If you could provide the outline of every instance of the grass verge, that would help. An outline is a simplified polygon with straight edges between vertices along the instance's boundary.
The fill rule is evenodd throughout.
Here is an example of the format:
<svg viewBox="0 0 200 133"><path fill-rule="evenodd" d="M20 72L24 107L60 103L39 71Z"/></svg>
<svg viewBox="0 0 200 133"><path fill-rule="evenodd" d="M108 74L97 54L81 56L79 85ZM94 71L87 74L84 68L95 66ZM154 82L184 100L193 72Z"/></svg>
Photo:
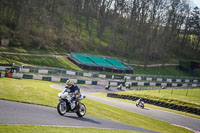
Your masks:
<svg viewBox="0 0 200 133"><path fill-rule="evenodd" d="M46 126L41 126L25 125L0 125L0 132L3 133L101 133L99 132L104 133L140 133L135 131L120 130L104 129L87 128L83 128L69 127L62 127Z"/></svg>
<svg viewBox="0 0 200 133"><path fill-rule="evenodd" d="M172 89L168 89L152 90L147 90L135 91L118 92L118 94L129 95L131 95L146 98L154 100L157 100L169 103L186 106L197 108L200 108L200 89L180 89L170 88Z"/></svg>
<svg viewBox="0 0 200 133"><path fill-rule="evenodd" d="M200 116L198 115L193 114L179 111L170 109L157 106L145 103L145 107L147 107L160 110L166 111L178 114L187 116L195 118L200 119ZM115 98L107 97L107 94L105 93L96 93L98 94L94 94L92 95L97 96L111 99L118 100L119 101L131 103L135 105L136 103L136 101L129 100L125 99L121 99Z"/></svg>
<svg viewBox="0 0 200 133"><path fill-rule="evenodd" d="M58 101L57 94L61 91L50 88L50 85L55 83L44 81L33 80L25 79L18 79L0 78L0 99L23 102L31 103L49 106L54 107L56 107ZM87 115L88 115L104 119L110 120L127 124L143 128L160 132L167 133L175 132L184 133L191 132L189 130L174 126L169 123L151 118L144 116L128 111L118 108L97 102L92 100L86 99L82 101L86 105L87 109Z"/></svg>
<svg viewBox="0 0 200 133"><path fill-rule="evenodd" d="M144 67L133 66L134 70L134 74L138 74L151 75L156 75L171 76L177 76L192 77L199 77L200 75L200 71L196 71L196 72L192 74L193 73L188 73L181 71L175 66L171 66L157 67L148 67L144 68Z"/></svg>
<svg viewBox="0 0 200 133"><path fill-rule="evenodd" d="M61 68L68 69L72 69L82 71L82 69L80 68L69 60L69 59L65 57L61 57L57 58L53 57L32 56L16 55L18 56L14 55L3 55L1 56L0 57L0 64L12 64L13 62L19 64L25 64L36 65L45 66Z"/></svg>
<svg viewBox="0 0 200 133"><path fill-rule="evenodd" d="M17 55L19 56L11 55L1 55L0 58L0 64L12 64L13 62L21 65L24 64L37 65L62 68L68 69L81 70L83 70L77 66L70 61L66 58L61 58L45 57L29 56ZM134 72L134 74L156 75L169 76L176 76L195 77L199 77L200 75L200 71L196 71L196 72L192 74L190 73L185 73L181 71L175 66L155 67L148 67L146 68L137 66L133 66ZM47 50L49 49L44 50L30 49L10 47L4 47L0 46L0 51L7 52L17 52L24 53L43 54L61 54L66 55L67 52L61 48L57 49L57 51ZM94 51L94 49L92 49L90 53L96 55L98 51ZM102 73L105 74L109 74L113 75L113 73L105 72ZM140 64L143 62L138 62L136 63ZM117 55L111 55L115 57ZM100 54L104 54L106 53L102 53ZM158 63L160 62L156 62L154 63ZM96 71L94 72L98 72L100 71Z"/></svg>

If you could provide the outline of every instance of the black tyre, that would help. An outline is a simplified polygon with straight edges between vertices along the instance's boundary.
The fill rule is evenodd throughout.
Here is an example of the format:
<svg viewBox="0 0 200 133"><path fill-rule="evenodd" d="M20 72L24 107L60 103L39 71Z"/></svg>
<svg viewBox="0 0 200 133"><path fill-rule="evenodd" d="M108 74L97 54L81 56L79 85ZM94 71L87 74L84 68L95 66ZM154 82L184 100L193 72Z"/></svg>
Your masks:
<svg viewBox="0 0 200 133"><path fill-rule="evenodd" d="M144 109L144 104L143 105L142 103L141 108Z"/></svg>
<svg viewBox="0 0 200 133"><path fill-rule="evenodd" d="M62 101L60 102L59 102L57 106L57 110L60 115L64 115L67 111L67 107L66 102Z"/></svg>
<svg viewBox="0 0 200 133"><path fill-rule="evenodd" d="M86 112L86 108L84 104L83 103L79 103L77 107L77 112L76 113L79 117L83 117L84 116Z"/></svg>

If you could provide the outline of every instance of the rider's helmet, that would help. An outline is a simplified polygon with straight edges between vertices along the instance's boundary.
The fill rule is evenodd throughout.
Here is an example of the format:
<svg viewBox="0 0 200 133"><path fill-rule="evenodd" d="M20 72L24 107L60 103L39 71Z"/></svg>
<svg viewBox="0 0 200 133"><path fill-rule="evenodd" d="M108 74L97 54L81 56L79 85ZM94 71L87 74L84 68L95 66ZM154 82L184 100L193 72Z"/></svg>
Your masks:
<svg viewBox="0 0 200 133"><path fill-rule="evenodd" d="M72 80L67 80L66 82L66 86L69 88L71 88L72 84Z"/></svg>

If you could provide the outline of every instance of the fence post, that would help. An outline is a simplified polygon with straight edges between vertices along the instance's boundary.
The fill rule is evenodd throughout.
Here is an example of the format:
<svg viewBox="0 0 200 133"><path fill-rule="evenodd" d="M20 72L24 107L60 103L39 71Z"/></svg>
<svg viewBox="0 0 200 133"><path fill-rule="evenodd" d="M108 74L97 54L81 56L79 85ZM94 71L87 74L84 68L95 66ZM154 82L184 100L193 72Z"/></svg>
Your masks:
<svg viewBox="0 0 200 133"><path fill-rule="evenodd" d="M173 88L172 86L171 93L172 95L173 93Z"/></svg>
<svg viewBox="0 0 200 133"><path fill-rule="evenodd" d="M188 94L188 88L187 86L186 97Z"/></svg>

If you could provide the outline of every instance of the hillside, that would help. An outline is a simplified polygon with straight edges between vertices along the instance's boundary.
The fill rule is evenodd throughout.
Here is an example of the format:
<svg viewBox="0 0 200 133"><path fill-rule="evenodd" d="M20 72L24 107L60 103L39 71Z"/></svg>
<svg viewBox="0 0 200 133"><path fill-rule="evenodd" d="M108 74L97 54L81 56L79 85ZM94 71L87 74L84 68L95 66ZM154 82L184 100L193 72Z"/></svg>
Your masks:
<svg viewBox="0 0 200 133"><path fill-rule="evenodd" d="M159 3L153 3L152 1L136 3L134 0L130 1L133 6L128 6L129 2L125 1L118 2L113 0L109 1L96 1L90 0L81 2L76 0L70 1L55 0L51 1L25 1L27 0L17 1L10 0L8 1L0 1L0 39L5 39L9 41L8 47L0 47L0 51L6 51L28 53L60 54L65 55L71 52L77 52L104 55L118 58L121 60L131 64L145 64L143 65L159 63L177 63L181 60L195 60L200 61L199 35L200 29L198 24L199 16L199 8L194 8L189 12L185 7L189 6L189 3L181 1L177 3L164 3L168 1L166 0ZM165 9L167 6L172 7L172 10ZM187 13L191 13L190 17L185 16ZM164 14L167 18L162 18ZM137 11L141 8L141 12Z"/></svg>

